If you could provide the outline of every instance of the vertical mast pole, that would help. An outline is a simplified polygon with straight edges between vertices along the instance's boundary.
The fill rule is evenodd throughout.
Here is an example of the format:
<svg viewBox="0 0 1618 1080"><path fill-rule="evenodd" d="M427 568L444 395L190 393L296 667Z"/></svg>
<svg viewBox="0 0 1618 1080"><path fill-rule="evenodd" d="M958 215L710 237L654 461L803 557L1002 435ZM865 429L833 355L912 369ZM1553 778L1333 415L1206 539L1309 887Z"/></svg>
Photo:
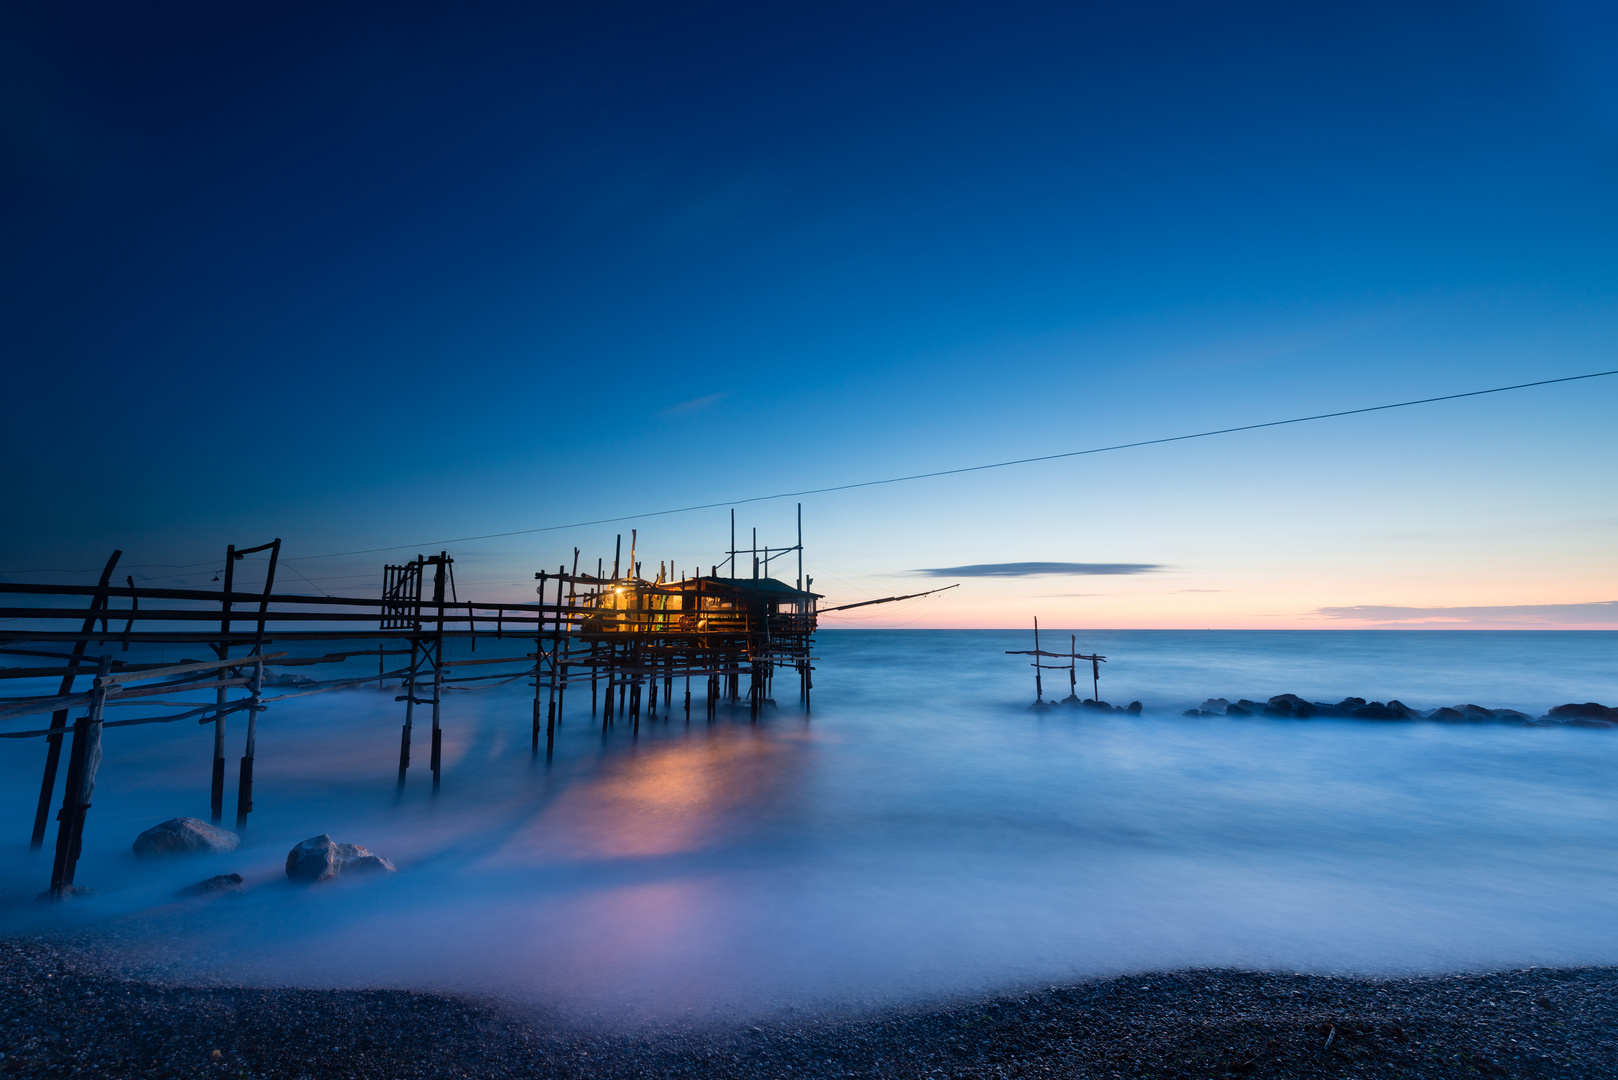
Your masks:
<svg viewBox="0 0 1618 1080"><path fill-rule="evenodd" d="M1037 615L1034 619L1035 651L1036 658L1034 663L1036 678L1036 704L1042 703L1042 682L1039 664L1040 658L1040 651Z"/></svg>

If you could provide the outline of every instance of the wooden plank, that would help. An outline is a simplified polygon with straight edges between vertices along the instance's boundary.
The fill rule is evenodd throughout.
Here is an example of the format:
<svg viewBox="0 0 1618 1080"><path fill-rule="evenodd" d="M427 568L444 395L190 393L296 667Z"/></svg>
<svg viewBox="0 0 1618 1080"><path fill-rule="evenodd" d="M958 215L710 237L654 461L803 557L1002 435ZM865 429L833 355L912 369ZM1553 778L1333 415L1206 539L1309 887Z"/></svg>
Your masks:
<svg viewBox="0 0 1618 1080"><path fill-rule="evenodd" d="M253 666L261 660L266 664L288 655L285 651L261 657L239 657L234 659L193 662L136 672L118 672L102 677L104 683L109 686L134 681L198 671L213 670L226 667Z"/></svg>

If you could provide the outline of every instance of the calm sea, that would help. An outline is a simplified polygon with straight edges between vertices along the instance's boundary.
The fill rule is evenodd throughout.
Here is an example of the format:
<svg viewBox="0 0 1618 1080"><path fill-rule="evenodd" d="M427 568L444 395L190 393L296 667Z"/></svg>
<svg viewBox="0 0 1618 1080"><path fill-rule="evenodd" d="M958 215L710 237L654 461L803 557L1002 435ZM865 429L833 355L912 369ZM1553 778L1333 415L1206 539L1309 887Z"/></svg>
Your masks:
<svg viewBox="0 0 1618 1080"><path fill-rule="evenodd" d="M194 722L110 731L78 878L98 893L57 910L32 902L48 880L49 856L26 851L43 749L38 740L0 740L0 931L66 929L114 936L138 969L222 982L411 986L489 991L622 1017L876 1003L1191 964L1376 973L1618 961L1618 730L1322 720L1186 719L1179 714L1208 697L1398 698L1416 708L1473 703L1535 714L1566 701L1618 703L1618 634L1601 632L1079 632L1080 647L1103 653L1102 698L1145 705L1142 716L1029 711L1033 688L1025 632L836 631L821 635L813 716L797 707L795 679L777 683L779 706L753 725L743 709L708 725L701 712L606 732L588 716L588 692L571 694L553 765L529 757L529 689L522 684L449 696L442 791L432 794L423 740L405 792L394 789L401 704L372 688L291 701L265 714L259 739L257 806L242 849L228 857L139 864L128 847L139 830L175 815L206 816L212 735ZM319 833L368 846L399 864L398 876L303 889L284 884L281 864L293 843ZM247 877L247 893L208 902L175 900L178 886L231 870ZM1047 696L1066 696L1066 673L1049 672ZM1069 632L1052 628L1041 643L1065 649Z"/></svg>

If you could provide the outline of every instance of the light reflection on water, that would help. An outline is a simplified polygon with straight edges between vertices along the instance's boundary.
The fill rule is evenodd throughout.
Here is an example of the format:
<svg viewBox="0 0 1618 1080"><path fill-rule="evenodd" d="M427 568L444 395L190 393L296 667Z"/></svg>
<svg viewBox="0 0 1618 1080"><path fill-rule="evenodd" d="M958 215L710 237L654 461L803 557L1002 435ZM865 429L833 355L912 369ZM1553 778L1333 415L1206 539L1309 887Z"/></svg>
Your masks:
<svg viewBox="0 0 1618 1080"><path fill-rule="evenodd" d="M394 793L399 708L390 689L302 699L267 715L260 730L258 808L243 848L230 856L156 865L136 863L127 846L141 828L180 813L206 817L209 732L187 724L111 732L79 877L100 893L63 911L34 906L49 860L25 851L40 752L35 742L0 744L0 814L14 838L0 855L1 925L14 932L72 926L118 936L143 965L229 982L397 985L491 990L584 1008L661 1012L767 1009L783 1003L868 1002L1152 967L1209 964L1375 971L1618 961L1618 731L1311 721L1181 719L1177 713L1206 696L1398 697L1417 707L1470 702L1539 712L1564 700L1618 700L1618 634L1087 634L1084 642L1110 656L1102 696L1148 703L1142 718L1028 712L1031 679L1003 649L1028 647L1024 634L868 632L824 635L812 721L786 700L755 727L743 711L706 722L643 723L637 740L623 724L606 736L571 702L552 767L529 758L527 689L453 695L445 709L446 776L438 797L418 767L402 797ZM292 843L319 832L372 847L400 865L397 879L342 882L308 891L285 885L280 865ZM253 886L241 898L175 902L177 886L232 870Z"/></svg>

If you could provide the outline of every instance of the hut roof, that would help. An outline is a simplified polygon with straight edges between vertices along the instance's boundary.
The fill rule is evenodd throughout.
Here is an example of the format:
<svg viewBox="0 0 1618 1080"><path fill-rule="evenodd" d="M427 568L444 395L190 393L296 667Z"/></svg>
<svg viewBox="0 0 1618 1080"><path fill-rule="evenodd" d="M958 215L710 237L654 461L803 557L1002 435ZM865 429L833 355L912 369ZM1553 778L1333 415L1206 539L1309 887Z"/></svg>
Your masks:
<svg viewBox="0 0 1618 1080"><path fill-rule="evenodd" d="M800 589L774 578L738 578L706 576L700 579L706 584L714 584L760 595L773 600L789 600L820 599L822 595ZM663 587L695 589L696 578L667 584Z"/></svg>

